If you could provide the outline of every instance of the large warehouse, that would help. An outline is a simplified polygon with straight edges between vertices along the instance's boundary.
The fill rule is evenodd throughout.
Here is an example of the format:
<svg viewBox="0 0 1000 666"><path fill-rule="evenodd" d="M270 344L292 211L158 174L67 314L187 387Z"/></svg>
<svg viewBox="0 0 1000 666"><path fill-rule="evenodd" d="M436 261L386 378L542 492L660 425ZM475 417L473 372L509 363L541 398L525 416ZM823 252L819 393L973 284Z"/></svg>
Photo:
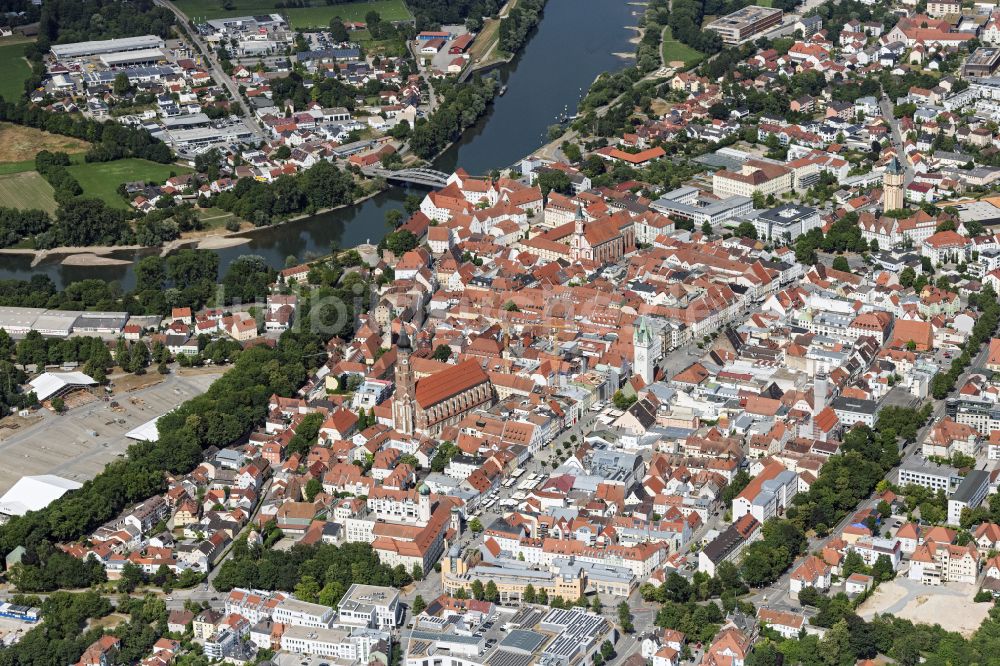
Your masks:
<svg viewBox="0 0 1000 666"><path fill-rule="evenodd" d="M149 49L162 49L165 45L164 39L154 35L139 36L115 39L91 41L57 45L51 45L51 52L55 58L60 60L65 59L81 58L98 55Z"/></svg>
<svg viewBox="0 0 1000 666"><path fill-rule="evenodd" d="M19 307L0 307L0 328L4 329L14 338L24 337L29 331L34 330L47 337L65 337L74 332L83 334L104 335L109 336L119 334L128 320L128 312L88 312Z"/></svg>

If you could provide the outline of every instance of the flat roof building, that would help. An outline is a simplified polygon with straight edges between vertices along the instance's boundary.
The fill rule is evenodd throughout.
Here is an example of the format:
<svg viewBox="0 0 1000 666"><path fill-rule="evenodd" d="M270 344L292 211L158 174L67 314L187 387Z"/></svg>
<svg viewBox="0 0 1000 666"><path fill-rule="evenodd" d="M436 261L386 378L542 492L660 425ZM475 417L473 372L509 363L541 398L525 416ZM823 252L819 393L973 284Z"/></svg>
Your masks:
<svg viewBox="0 0 1000 666"><path fill-rule="evenodd" d="M983 470L971 470L964 478L952 497L948 500L948 524L959 525L963 509L967 508L972 509L977 508L983 501L988 493L990 482L990 473Z"/></svg>
<svg viewBox="0 0 1000 666"><path fill-rule="evenodd" d="M209 146L233 143L238 143L251 140L254 136L253 132L243 123L240 123L221 128L209 127L201 127L169 130L160 137L179 151L189 151Z"/></svg>
<svg viewBox="0 0 1000 666"><path fill-rule="evenodd" d="M898 485L903 486L910 484L918 485L933 490L943 490L947 493L962 481L957 469L947 465L917 461L908 461L901 466L898 473Z"/></svg>
<svg viewBox="0 0 1000 666"><path fill-rule="evenodd" d="M813 229L822 226L818 210L811 207L794 204L788 204L773 209L762 211L752 220L759 238L764 239L787 240L793 240Z"/></svg>
<svg viewBox="0 0 1000 666"><path fill-rule="evenodd" d="M399 591L394 588L362 584L353 584L338 604L338 623L376 628L391 629L400 623Z"/></svg>
<svg viewBox="0 0 1000 666"><path fill-rule="evenodd" d="M69 59L131 51L139 51L147 49L164 49L165 43L163 39L154 35L144 35L142 36L72 43L51 46L51 53L58 59Z"/></svg>
<svg viewBox="0 0 1000 666"><path fill-rule="evenodd" d="M155 63L165 59L164 52L158 48L148 48L131 51L116 52L105 54L100 56L101 63L106 67L119 67L131 65L148 64Z"/></svg>
<svg viewBox="0 0 1000 666"><path fill-rule="evenodd" d="M0 307L0 329L6 330L8 334L14 337L22 337L32 330L34 323L39 316L47 310L43 308L15 307Z"/></svg>
<svg viewBox="0 0 1000 666"><path fill-rule="evenodd" d="M972 77L987 77L992 75L1000 65L1000 48L984 46L976 49L967 59L962 70L963 76Z"/></svg>
<svg viewBox="0 0 1000 666"><path fill-rule="evenodd" d="M878 415L880 405L877 401L839 396L832 401L831 405L841 423L848 427L860 422L872 427Z"/></svg>
<svg viewBox="0 0 1000 666"><path fill-rule="evenodd" d="M768 31L782 23L783 12L781 9L751 5L711 22L705 29L717 32L726 45L738 45L757 35Z"/></svg>
<svg viewBox="0 0 1000 666"><path fill-rule="evenodd" d="M706 195L696 188L688 186L684 186L666 193L650 205L652 209L672 217L692 220L698 226L707 222L713 226L749 213L753 210L752 199L744 196L733 196L722 198Z"/></svg>

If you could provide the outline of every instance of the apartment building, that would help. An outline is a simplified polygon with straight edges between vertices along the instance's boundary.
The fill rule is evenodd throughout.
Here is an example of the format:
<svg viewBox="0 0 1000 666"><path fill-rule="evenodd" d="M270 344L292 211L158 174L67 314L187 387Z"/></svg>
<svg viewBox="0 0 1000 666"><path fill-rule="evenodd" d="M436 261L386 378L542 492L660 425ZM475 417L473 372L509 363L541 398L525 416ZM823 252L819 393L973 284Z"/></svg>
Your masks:
<svg viewBox="0 0 1000 666"><path fill-rule="evenodd" d="M979 554L974 545L960 546L929 541L917 547L911 559L909 577L926 585L939 585L946 582L974 583L978 577L979 567Z"/></svg>
<svg viewBox="0 0 1000 666"><path fill-rule="evenodd" d="M798 475L784 468L780 463L770 462L740 493L732 502L732 517L734 521L747 514L751 515L762 524L768 519L780 514L790 503L798 489Z"/></svg>

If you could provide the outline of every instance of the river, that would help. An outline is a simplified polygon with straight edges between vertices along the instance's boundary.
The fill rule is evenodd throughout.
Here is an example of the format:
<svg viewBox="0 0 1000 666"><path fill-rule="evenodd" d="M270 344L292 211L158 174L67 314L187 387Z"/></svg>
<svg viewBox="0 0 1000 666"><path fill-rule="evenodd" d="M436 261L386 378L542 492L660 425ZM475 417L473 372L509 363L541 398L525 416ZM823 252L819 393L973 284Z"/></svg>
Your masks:
<svg viewBox="0 0 1000 666"><path fill-rule="evenodd" d="M618 69L627 62L612 53L634 51L628 40L636 34L625 27L639 22L633 12L643 9L620 0L548 0L541 22L519 55L510 63L497 70L508 92L495 100L489 111L434 163L436 168L449 172L460 166L471 174L485 174L494 168L505 169L546 142L546 130L567 107L572 114L585 90L601 72ZM419 189L392 188L357 205L251 233L247 244L219 250L221 270L241 254L262 254L274 267L283 267L289 255L300 261L327 253L333 243L344 248L367 242L377 243L388 230L383 217L389 209L400 209L408 192L426 192ZM0 278L28 279L35 274L45 273L59 286L88 277L120 282L126 291L134 286L133 265L97 266L62 266L56 256L32 268L29 256L0 256ZM135 259L144 255L138 251L115 252L115 258Z"/></svg>

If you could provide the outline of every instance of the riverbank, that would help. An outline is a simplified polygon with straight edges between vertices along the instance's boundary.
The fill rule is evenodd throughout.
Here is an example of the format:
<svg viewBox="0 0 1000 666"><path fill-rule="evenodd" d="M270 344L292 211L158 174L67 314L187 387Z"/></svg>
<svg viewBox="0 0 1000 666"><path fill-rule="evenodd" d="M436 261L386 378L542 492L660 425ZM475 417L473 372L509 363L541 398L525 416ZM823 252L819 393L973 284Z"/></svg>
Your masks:
<svg viewBox="0 0 1000 666"><path fill-rule="evenodd" d="M162 257L180 249L219 250L242 246L251 243L253 234L276 228L316 216L359 205L383 192L385 187L369 193L349 203L308 213L302 213L268 226L247 228L236 231L213 230L197 237L178 238L158 246L132 245L108 246L86 246L76 247L66 246L40 250L27 248L0 248L0 256L32 256L30 267L34 268L48 258L64 256L58 265L79 267L94 266L119 266L133 264L136 260L107 256L115 253L153 251L158 249Z"/></svg>
<svg viewBox="0 0 1000 666"><path fill-rule="evenodd" d="M126 246L88 246L78 247L66 246L40 250L24 248L0 248L0 256L6 255L13 256L32 256L32 261L30 265L32 269L48 257L66 255L60 264L70 266L78 266L93 265L106 266L127 264L132 262L105 256L120 251L130 251L146 249L143 245L128 245Z"/></svg>
<svg viewBox="0 0 1000 666"><path fill-rule="evenodd" d="M461 167L470 173L482 175L496 169L518 164L522 157L549 143L548 128L577 104L596 77L603 72L619 70L632 62L610 55L635 49L629 41L636 33L623 27L638 24L632 11L643 5L637 1L633 7L621 0L591 0L583 12L578 0L548 0L536 31L509 64L502 64L492 73L507 87L506 95L495 97L485 114L429 166L448 174ZM369 242L376 245L390 230L385 223L385 214L392 210L402 211L408 195L423 196L427 189L391 185L379 193L355 204L312 216L299 215L270 227L248 228L232 232L192 234L181 240L182 247L195 247L201 243L228 246L212 250L219 258L220 272L225 273L229 263L246 254L260 255L273 267L282 268L290 255L303 261L329 254L331 246L346 248ZM105 266L101 265L63 266L52 256L35 266L29 266L34 255L10 255L0 260L0 279L27 280L40 274L49 277L57 287L88 278L120 283L122 290L131 290L135 283L134 262L163 250L156 248L108 254L114 259L132 259L131 265Z"/></svg>

